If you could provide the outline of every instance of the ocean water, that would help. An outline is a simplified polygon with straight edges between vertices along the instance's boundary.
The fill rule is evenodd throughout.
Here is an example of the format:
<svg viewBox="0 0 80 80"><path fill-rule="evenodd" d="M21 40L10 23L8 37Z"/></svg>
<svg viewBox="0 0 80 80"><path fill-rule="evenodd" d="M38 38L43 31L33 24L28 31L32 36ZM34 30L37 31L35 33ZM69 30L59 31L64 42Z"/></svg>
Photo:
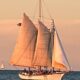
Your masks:
<svg viewBox="0 0 80 80"><path fill-rule="evenodd" d="M21 71L15 70L0 70L0 80L22 80L18 77L18 73ZM80 80L80 71L71 71L73 72L69 72L64 75L61 80Z"/></svg>

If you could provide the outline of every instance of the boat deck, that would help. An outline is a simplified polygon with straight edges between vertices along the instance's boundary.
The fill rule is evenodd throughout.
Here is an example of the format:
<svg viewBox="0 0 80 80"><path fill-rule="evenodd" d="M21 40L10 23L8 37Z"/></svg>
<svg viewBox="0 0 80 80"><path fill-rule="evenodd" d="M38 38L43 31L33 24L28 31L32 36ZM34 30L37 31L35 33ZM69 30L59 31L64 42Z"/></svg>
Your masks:
<svg viewBox="0 0 80 80"><path fill-rule="evenodd" d="M19 76L21 79L28 80L61 80L61 79L64 74L58 74L60 73L56 74L46 75L33 75L29 76L27 75L23 75L19 74Z"/></svg>

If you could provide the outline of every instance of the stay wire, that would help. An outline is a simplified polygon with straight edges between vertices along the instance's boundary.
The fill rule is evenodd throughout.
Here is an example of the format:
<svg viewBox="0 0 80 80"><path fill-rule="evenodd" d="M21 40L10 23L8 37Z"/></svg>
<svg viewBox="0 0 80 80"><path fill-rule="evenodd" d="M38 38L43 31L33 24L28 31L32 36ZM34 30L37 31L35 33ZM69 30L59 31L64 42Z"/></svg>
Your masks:
<svg viewBox="0 0 80 80"><path fill-rule="evenodd" d="M33 18L34 20L36 15L38 3L36 0L34 1L36 5L35 5L33 13Z"/></svg>
<svg viewBox="0 0 80 80"><path fill-rule="evenodd" d="M45 0L43 0L44 6L46 10L47 11L50 18L51 19L53 19L49 10L47 4L47 0L46 1L46 2L45 4Z"/></svg>

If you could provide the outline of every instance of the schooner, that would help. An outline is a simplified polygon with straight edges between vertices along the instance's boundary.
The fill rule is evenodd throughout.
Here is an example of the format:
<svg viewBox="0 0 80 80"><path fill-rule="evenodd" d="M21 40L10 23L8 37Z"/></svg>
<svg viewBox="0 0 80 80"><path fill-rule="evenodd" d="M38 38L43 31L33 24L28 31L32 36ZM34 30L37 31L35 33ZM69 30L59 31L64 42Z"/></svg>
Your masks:
<svg viewBox="0 0 80 80"><path fill-rule="evenodd" d="M62 76L64 73L65 72L69 71L70 69L68 61L60 39L57 31L55 25L54 27L54 22L52 19L53 24L51 28L49 30L48 27L42 22L41 18L42 14L41 16L41 0L39 0L39 18L37 24L38 22L37 28L35 25L25 13L23 15L23 19L19 30L19 34L17 40L15 48L13 52L13 54L10 60L10 64L12 64L14 66L28 67L29 68L29 72L26 72L26 74L19 73L19 77L23 79L35 79L44 80L46 77L46 80L60 80ZM43 67L47 69L45 70L44 69L42 73L41 71L41 68ZM31 68L37 69L35 71L31 70ZM44 74L43 72L45 72L47 70L48 71ZM37 67L38 69L35 68ZM49 71L50 70L52 71ZM30 72L32 73L29 73Z"/></svg>

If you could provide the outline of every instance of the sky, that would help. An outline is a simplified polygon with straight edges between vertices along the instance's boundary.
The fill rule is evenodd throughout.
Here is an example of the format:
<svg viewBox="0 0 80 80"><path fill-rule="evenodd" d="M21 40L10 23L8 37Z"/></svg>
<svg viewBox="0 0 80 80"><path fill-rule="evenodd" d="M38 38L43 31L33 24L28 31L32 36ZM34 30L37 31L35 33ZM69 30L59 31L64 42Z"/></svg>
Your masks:
<svg viewBox="0 0 80 80"><path fill-rule="evenodd" d="M42 10L43 14L46 18L47 19L51 17L52 18L54 18L56 29L57 27L58 32L64 48L66 53L66 55L71 66L73 70L80 70L80 65L79 63L80 59L79 55L80 57L80 48L79 50L80 46L80 0L44 0L43 5L44 9L43 7ZM11 66L9 63L10 58L12 54L16 41L16 40L18 33L19 28L16 24L21 21L23 13L25 12L32 20L38 17L38 0L0 0L0 64L3 63L4 63L7 69L16 69L16 68ZM18 70L18 67L17 68Z"/></svg>

